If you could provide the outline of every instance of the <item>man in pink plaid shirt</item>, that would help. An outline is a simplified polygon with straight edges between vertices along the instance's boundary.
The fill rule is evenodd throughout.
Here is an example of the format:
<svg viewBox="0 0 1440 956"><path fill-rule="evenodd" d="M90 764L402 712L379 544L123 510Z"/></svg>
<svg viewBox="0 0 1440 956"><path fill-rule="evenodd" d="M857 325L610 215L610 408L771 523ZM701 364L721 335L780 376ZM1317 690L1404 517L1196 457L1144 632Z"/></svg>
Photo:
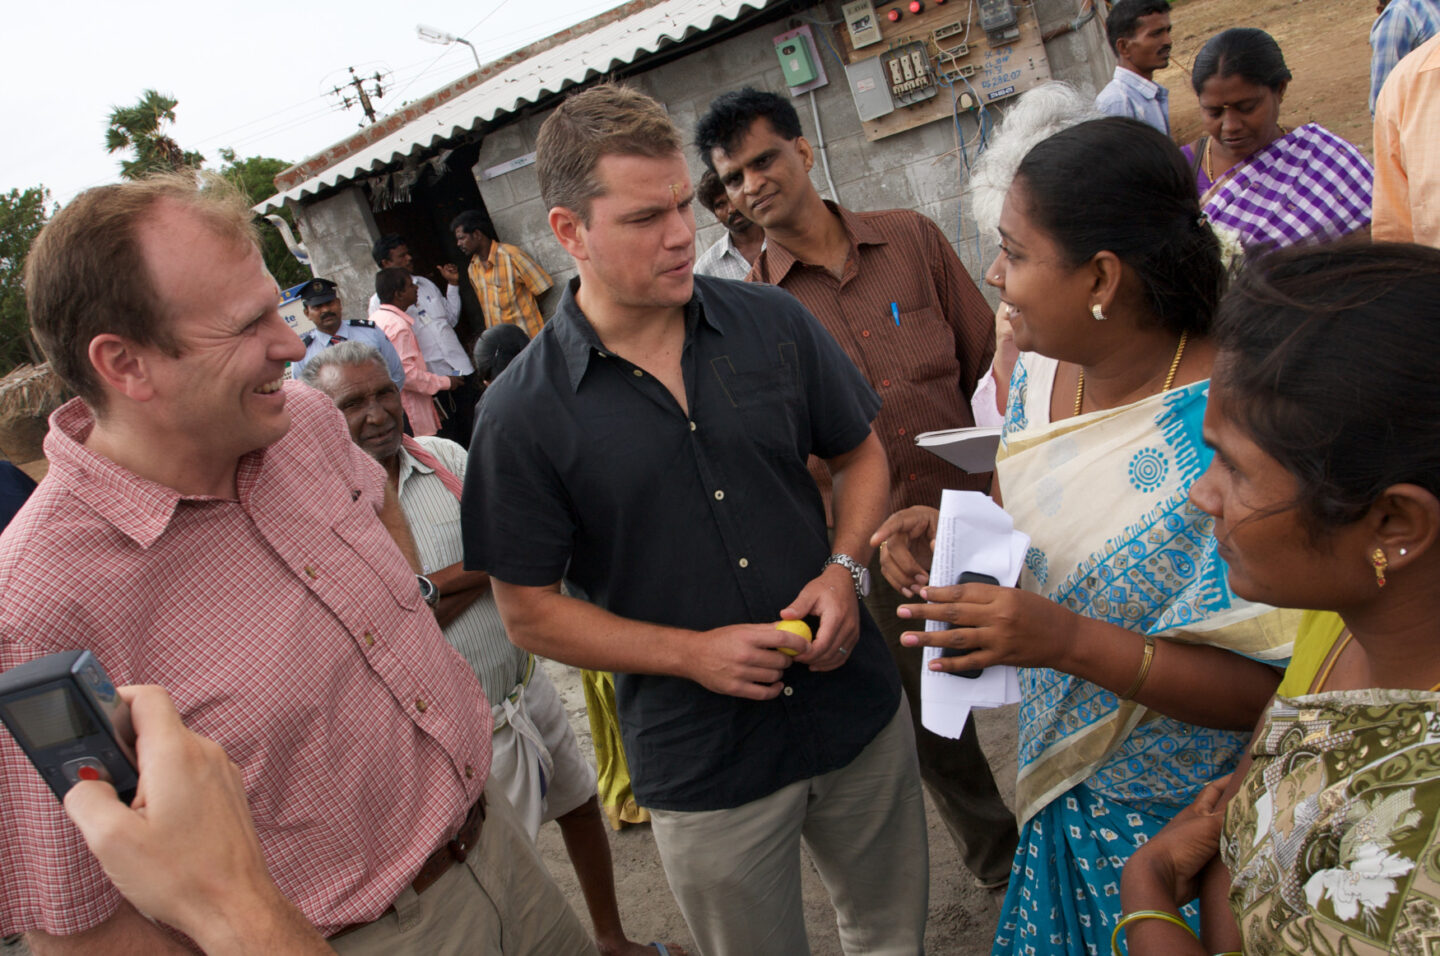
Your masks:
<svg viewBox="0 0 1440 956"><path fill-rule="evenodd" d="M490 760L490 708L468 665L448 646L394 537L409 541L381 467L351 443L343 418L323 395L285 378L285 362L300 359L304 348L277 311L278 294L254 244L245 203L213 181L202 193L187 175L88 190L57 215L35 244L25 275L32 326L60 378L80 396L54 413L45 446L51 473L0 539L0 671L49 652L91 648L117 682L167 686L188 727L221 743L242 772L265 859L278 886L342 953L500 952L502 928L507 952L594 953L593 946L502 798L485 792ZM144 919L122 899L17 746L0 739L0 935L23 931L34 954L185 952L181 939Z"/></svg>

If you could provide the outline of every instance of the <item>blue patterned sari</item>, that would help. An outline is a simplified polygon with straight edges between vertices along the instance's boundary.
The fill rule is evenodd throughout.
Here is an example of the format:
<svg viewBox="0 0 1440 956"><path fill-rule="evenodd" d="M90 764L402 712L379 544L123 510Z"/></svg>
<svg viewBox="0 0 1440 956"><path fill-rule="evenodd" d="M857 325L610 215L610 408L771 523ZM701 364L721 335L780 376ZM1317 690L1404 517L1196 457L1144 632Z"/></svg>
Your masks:
<svg viewBox="0 0 1440 956"><path fill-rule="evenodd" d="M997 469L1007 511L1033 540L1020 586L1044 595L1078 614L1174 641L1211 644L1259 659L1284 663L1297 618L1238 598L1230 591L1213 536L1213 519L1190 504L1187 492L1211 459L1199 436L1210 383L1198 382L1116 409L1103 410L1050 424L1049 412L1056 362L1026 353L1015 368ZM1017 797L1021 836L993 954L1105 953L1120 910L1120 871L1130 854L1190 801L1206 783L1233 768L1248 738L1241 734L1203 728L1168 718L1080 678L1045 668L1021 668Z"/></svg>

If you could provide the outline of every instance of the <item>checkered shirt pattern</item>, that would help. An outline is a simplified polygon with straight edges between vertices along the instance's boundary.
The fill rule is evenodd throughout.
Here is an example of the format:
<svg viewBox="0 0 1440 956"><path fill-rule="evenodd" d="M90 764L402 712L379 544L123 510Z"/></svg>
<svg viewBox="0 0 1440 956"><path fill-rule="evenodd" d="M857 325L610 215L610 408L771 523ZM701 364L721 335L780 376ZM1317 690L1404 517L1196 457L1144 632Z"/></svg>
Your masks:
<svg viewBox="0 0 1440 956"><path fill-rule="evenodd" d="M1371 84L1369 105L1372 116L1376 113L1378 99L1386 79L1400 61L1430 38L1440 33L1440 0L1391 0L1372 25L1369 40L1372 49L1371 68Z"/></svg>
<svg viewBox="0 0 1440 956"><path fill-rule="evenodd" d="M696 258L693 273L738 281L744 281L752 266L735 247L732 237L728 231Z"/></svg>
<svg viewBox="0 0 1440 956"><path fill-rule="evenodd" d="M489 257L482 259L476 256L470 264L468 273L482 307L486 329L504 323L522 325L532 338L540 332L545 320L535 300L552 286L551 276L518 247L492 240Z"/></svg>
<svg viewBox="0 0 1440 956"><path fill-rule="evenodd" d="M446 643L412 573L377 517L383 500L384 471L352 443L340 414L323 395L299 383L286 383L294 425L279 442L242 458L237 469L238 501L186 496L138 477L82 446L93 424L87 407L75 400L55 412L45 444L50 474L0 539L0 670L52 652L80 647L92 649L117 683L156 683L168 687L188 727L219 741L241 769L266 861L281 890L324 931L376 919L414 877L425 858L455 832L486 783L491 755L490 716L470 667ZM0 934L35 928L54 934L82 933L112 916L121 900L46 786L8 735L0 734Z"/></svg>
<svg viewBox="0 0 1440 956"><path fill-rule="evenodd" d="M1239 232L1246 247L1284 247L1306 242L1328 242L1369 226L1374 175L1372 165L1353 145L1316 124L1307 124L1277 139L1240 164L1213 189L1203 207L1210 221Z"/></svg>

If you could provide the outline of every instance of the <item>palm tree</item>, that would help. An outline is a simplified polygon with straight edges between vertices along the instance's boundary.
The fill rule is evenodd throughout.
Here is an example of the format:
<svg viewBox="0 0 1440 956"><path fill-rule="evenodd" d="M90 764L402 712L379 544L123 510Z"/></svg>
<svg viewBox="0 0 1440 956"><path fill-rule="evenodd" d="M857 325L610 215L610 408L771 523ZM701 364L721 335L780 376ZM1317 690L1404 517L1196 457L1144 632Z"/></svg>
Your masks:
<svg viewBox="0 0 1440 956"><path fill-rule="evenodd" d="M133 106L112 108L106 133L106 148L111 153L129 149L134 150L134 159L121 159L121 176L127 179L138 179L151 172L198 168L204 161L204 156L196 152L185 151L165 132L165 124L175 122L178 100L149 88Z"/></svg>

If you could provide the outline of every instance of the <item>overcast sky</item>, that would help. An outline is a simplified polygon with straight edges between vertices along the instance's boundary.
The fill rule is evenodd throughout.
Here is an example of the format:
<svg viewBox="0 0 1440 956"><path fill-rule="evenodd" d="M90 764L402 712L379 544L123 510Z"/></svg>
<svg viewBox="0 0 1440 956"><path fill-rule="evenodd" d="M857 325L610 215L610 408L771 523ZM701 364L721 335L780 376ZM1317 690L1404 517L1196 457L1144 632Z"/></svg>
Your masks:
<svg viewBox="0 0 1440 956"><path fill-rule="evenodd" d="M382 115L475 69L473 58L465 45L437 46L417 40L415 26L423 23L471 40L484 63L614 6L621 0L487 0L474 4L417 0L405 4L355 0L320 4L302 0L252 0L244 5L44 0L16 0L6 18L6 81L0 85L0 114L6 130L0 152L0 192L42 184L62 203L84 188L118 179L118 155L107 154L103 141L111 107L134 104L144 89L155 88L180 100L171 133L183 148L204 153L210 166L220 166L219 149L231 146L241 158L260 155L296 162L353 133L364 115L356 108L346 112L328 91L349 80L348 66L361 74L388 73L386 95L374 104Z"/></svg>

